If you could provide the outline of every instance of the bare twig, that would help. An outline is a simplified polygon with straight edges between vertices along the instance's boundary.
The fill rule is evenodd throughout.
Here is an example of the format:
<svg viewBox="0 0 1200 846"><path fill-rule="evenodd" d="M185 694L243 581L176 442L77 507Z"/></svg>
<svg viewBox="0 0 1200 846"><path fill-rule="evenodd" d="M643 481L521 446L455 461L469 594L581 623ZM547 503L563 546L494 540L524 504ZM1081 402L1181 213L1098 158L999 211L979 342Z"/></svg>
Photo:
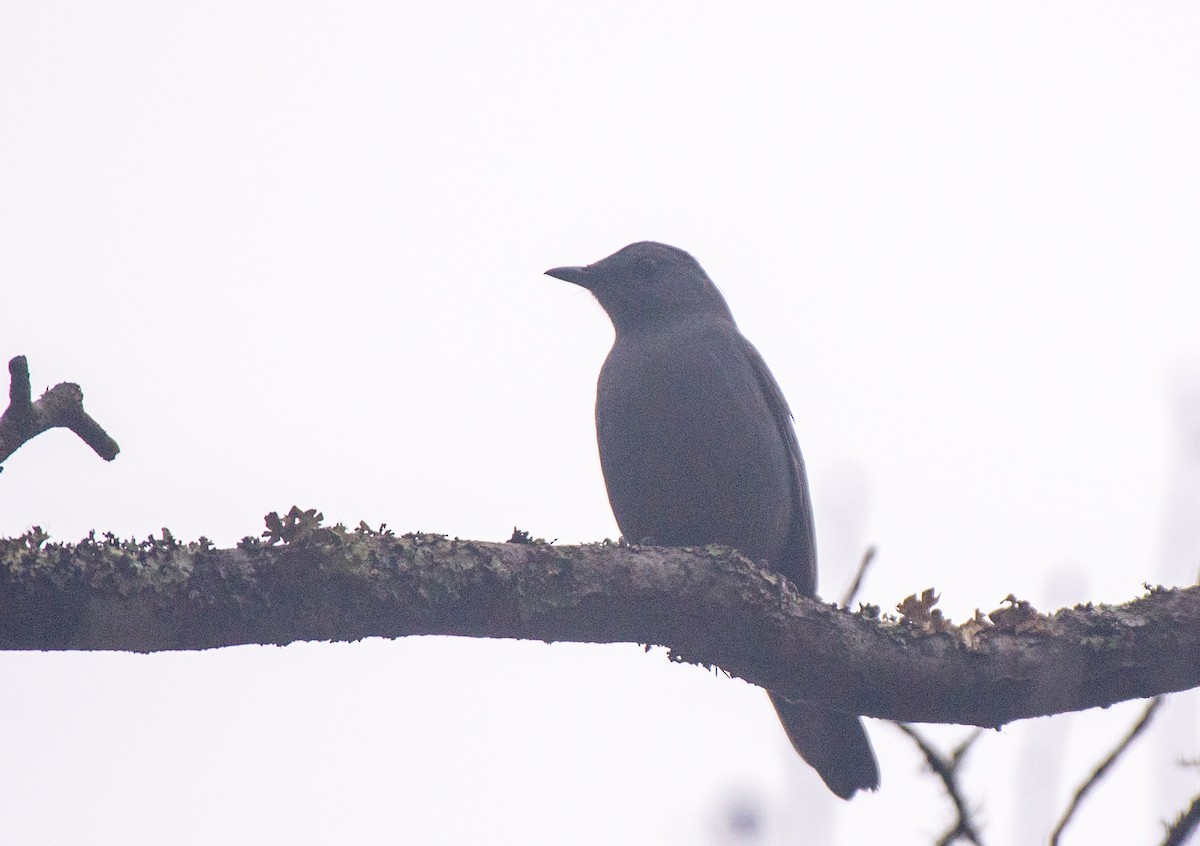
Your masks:
<svg viewBox="0 0 1200 846"><path fill-rule="evenodd" d="M844 597L841 604L842 609L849 608L860 589L866 573L868 569L873 562L877 552L877 548L872 545L865 552L859 566L855 576Z"/></svg>
<svg viewBox="0 0 1200 846"><path fill-rule="evenodd" d="M947 756L941 754L913 727L904 723L894 722L896 726L912 740L925 757L929 767L940 779L956 810L957 818L955 822L937 842L937 846L946 846L959 840L963 840L976 846L983 846L982 839L972 819L971 812L960 788L958 777L959 768L965 759L966 754L981 734L983 729L975 730Z"/></svg>
<svg viewBox="0 0 1200 846"><path fill-rule="evenodd" d="M1147 728L1164 698L1157 695L1147 706L1138 720L1126 735L1076 792L1063 816L1054 830L1049 841L1050 846L1057 846L1060 836L1084 798L1106 773L1131 744L1133 740Z"/></svg>
<svg viewBox="0 0 1200 846"><path fill-rule="evenodd" d="M16 356L9 361L10 383L10 405L0 418L0 462L4 461L23 444L50 428L63 427L73 431L102 458L107 461L113 460L120 450L116 442L84 410L82 389L75 383L61 383L46 391L36 402L32 401L28 364L25 356Z"/></svg>
<svg viewBox="0 0 1200 846"><path fill-rule="evenodd" d="M977 728L968 735L951 753L951 762L956 769L983 732L983 730Z"/></svg>
<svg viewBox="0 0 1200 846"><path fill-rule="evenodd" d="M1163 842L1163 846L1184 846L1190 835L1200 829L1200 795L1196 795L1189 808L1180 815L1168 830L1166 838Z"/></svg>

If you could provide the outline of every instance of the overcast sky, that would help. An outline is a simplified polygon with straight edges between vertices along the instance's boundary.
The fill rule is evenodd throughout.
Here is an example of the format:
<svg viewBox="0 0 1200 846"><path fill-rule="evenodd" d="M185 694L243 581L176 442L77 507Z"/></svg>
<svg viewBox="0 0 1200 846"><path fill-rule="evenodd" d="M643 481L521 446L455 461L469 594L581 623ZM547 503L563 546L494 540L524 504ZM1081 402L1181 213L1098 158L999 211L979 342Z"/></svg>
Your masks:
<svg viewBox="0 0 1200 846"><path fill-rule="evenodd" d="M1200 11L1193 4L775 4L748 10L718 3L7 2L0 3L0 358L28 355L35 390L73 380L123 453L107 465L64 431L42 435L8 460L0 480L0 535L39 525L66 542L93 529L142 538L163 528L229 546L293 504L321 509L328 519L502 541L517 527L565 544L617 536L596 457L591 404L612 328L586 292L541 275L548 266L589 263L634 240L659 239L691 251L711 275L788 395L813 484L824 596L839 598L867 544L881 551L861 597L886 607L930 585L956 620L1014 593L1039 607L1133 598L1147 581L1192 582L1200 561L1200 331ZM0 666L0 815L8 843L791 843L932 842L949 818L936 786L894 728L871 722L885 785L880 794L841 804L794 758L761 690L630 647L412 639L159 656L6 654ZM1014 726L984 737L966 778L992 842L1031 842L1142 706ZM1083 811L1072 842L1154 842L1162 816L1199 790L1195 772L1156 788L1173 755L1198 756L1196 698L1175 703L1174 729L1141 747ZM720 839L731 807L760 816L759 839Z"/></svg>

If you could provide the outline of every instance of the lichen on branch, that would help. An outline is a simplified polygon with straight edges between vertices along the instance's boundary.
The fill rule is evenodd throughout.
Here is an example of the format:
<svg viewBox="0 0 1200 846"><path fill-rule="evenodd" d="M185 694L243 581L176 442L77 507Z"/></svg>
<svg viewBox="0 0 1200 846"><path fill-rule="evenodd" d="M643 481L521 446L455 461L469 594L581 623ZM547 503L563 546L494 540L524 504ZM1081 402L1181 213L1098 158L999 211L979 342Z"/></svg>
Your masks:
<svg viewBox="0 0 1200 846"><path fill-rule="evenodd" d="M875 608L852 613L801 595L784 578L727 548L628 547L610 543L564 546L535 541L517 532L512 543L479 542L422 533L395 534L385 528L324 526L319 512L294 509L284 516L268 515L266 533L221 550L204 539L181 544L168 531L140 542L92 535L77 544L52 543L39 529L0 544L0 648L151 651L204 649L246 643L283 644L300 640L351 641L371 636L451 635L602 643L630 642L668 646L674 659L714 666L776 692L839 710L895 720L998 726L1012 720L1088 708L1200 686L1200 587L1177 590L1156 589L1124 606L1080 606L1046 615L1011 597L1008 607L957 626L934 613L932 591L905 601L902 616L881 616Z"/></svg>
<svg viewBox="0 0 1200 846"><path fill-rule="evenodd" d="M48 429L58 427L67 428L74 432L104 460L112 461L120 451L119 446L107 433L83 408L83 392L76 383L60 383L49 389L36 401L32 400L31 385L27 359L23 356L16 356L9 361L10 385L9 406L0 417L0 464L22 445Z"/></svg>

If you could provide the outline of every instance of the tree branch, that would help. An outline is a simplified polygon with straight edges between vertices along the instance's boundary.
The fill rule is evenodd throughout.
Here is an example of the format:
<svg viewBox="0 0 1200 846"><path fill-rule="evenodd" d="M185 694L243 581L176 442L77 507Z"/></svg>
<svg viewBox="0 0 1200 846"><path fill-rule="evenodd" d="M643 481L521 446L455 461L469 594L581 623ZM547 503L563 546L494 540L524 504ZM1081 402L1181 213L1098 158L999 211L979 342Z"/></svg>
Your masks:
<svg viewBox="0 0 1200 846"><path fill-rule="evenodd" d="M1163 846L1184 846L1191 834L1200 829L1200 795L1197 795L1192 801L1188 809L1181 813L1177 819L1172 823L1163 842Z"/></svg>
<svg viewBox="0 0 1200 846"><path fill-rule="evenodd" d="M942 782L945 790L955 808L956 820L937 842L936 846L947 846L961 839L977 846L982 846L983 842L959 782L959 769L965 759L966 754L978 739L982 730L977 728L947 756L940 754L925 737L912 726L896 722L896 727L911 739L925 757L928 767Z"/></svg>
<svg viewBox="0 0 1200 846"><path fill-rule="evenodd" d="M23 444L50 428L65 427L74 432L104 460L111 462L119 452L119 446L83 409L83 395L79 385L72 383L61 383L46 391L36 402L32 402L30 378L27 361L24 356L16 356L9 361L10 384L9 405L0 418L0 464Z"/></svg>
<svg viewBox="0 0 1200 846"><path fill-rule="evenodd" d="M1049 842L1050 846L1058 846L1062 834L1085 797L1101 780L1132 743L1149 725L1154 715L1163 702L1162 697L1154 697L1146 707L1138 720L1112 751L1097 767L1089 777L1077 790L1064 813L1052 833Z"/></svg>
<svg viewBox="0 0 1200 846"><path fill-rule="evenodd" d="M842 609L848 609L860 590L868 570L875 559L877 552L876 547L871 546L865 551L855 575L842 600L841 605Z"/></svg>
<svg viewBox="0 0 1200 846"><path fill-rule="evenodd" d="M246 538L236 549L215 549L207 540L182 545L167 533L140 543L92 537L77 545L50 544L40 530L0 543L0 648L151 651L202 649L236 644L440 635L593 642L632 642L670 646L674 659L715 666L786 696L853 713L897 720L999 726L1011 720L1076 710L1200 686L1200 588L1155 591L1123 606L1076 607L1046 617L1021 604L956 626L912 612L900 619L871 619L800 596L786 580L726 548L682 549L483 542L320 526L320 514L294 510L284 518L269 514L267 542Z"/></svg>

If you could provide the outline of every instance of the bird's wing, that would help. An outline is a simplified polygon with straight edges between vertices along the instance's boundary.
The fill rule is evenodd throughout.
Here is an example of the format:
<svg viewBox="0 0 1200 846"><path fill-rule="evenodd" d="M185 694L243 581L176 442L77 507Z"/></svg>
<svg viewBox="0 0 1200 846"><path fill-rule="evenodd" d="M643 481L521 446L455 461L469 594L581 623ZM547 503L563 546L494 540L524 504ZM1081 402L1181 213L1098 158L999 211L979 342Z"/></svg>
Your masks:
<svg viewBox="0 0 1200 846"><path fill-rule="evenodd" d="M793 581L804 595L816 595L816 562L815 533L811 502L803 460L789 407L781 390L757 349L743 335L742 342L760 388L774 419L777 428L786 445L792 472L792 521L787 543L780 562L771 562L773 566Z"/></svg>

